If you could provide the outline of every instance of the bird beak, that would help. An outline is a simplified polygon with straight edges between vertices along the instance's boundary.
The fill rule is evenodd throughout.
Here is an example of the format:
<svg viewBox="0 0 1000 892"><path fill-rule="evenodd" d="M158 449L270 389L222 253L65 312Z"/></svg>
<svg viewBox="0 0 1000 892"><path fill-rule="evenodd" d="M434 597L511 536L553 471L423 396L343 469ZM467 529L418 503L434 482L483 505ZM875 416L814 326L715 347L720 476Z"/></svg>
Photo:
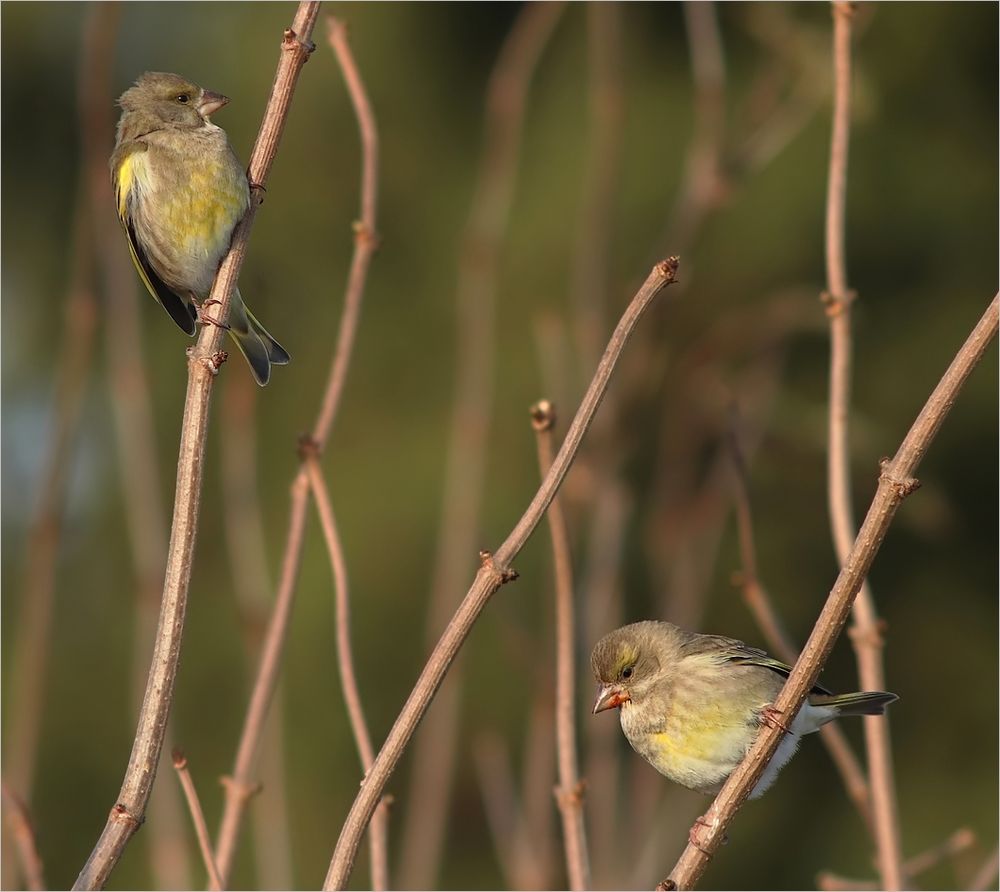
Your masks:
<svg viewBox="0 0 1000 892"><path fill-rule="evenodd" d="M204 90L198 106L198 110L203 117L207 118L230 101L228 97L212 91Z"/></svg>
<svg viewBox="0 0 1000 892"><path fill-rule="evenodd" d="M618 686L610 684L599 685L597 694L597 698L593 708L593 715L608 709L620 706L624 703L631 701L628 693Z"/></svg>

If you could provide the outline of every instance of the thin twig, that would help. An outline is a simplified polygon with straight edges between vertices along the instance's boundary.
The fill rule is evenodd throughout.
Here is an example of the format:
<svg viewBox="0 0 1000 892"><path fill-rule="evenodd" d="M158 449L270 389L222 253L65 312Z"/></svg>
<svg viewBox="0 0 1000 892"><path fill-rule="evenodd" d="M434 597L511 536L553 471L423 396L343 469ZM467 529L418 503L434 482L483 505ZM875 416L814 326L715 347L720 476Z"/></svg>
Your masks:
<svg viewBox="0 0 1000 892"><path fill-rule="evenodd" d="M313 500L316 506L331 565L335 591L337 659L345 702L351 728L359 754L364 777L370 770L375 757L364 714L361 695L358 689L350 638L350 596L346 562L332 506L320 465L314 455L306 464ZM379 892L388 888L387 805L384 800L372 818L370 835L372 883L373 889Z"/></svg>
<svg viewBox="0 0 1000 892"><path fill-rule="evenodd" d="M239 741L216 843L216 859L224 883L228 880L244 811L254 788L252 773L259 742L277 682L293 604L304 538L309 485L304 456L291 487L289 522L278 590L266 632L259 665ZM305 454L322 454L336 418L356 340L368 271L378 244L377 220L378 144L373 112L353 61L342 23L334 22L328 30L359 123L362 145L361 196L361 220L354 225L354 249L348 277L340 326L323 397Z"/></svg>
<svg viewBox="0 0 1000 892"><path fill-rule="evenodd" d="M187 766L187 760L181 750L175 749L172 754L173 765L175 769L183 791L193 823L198 843L209 878L209 887L213 890L222 890L222 885L214 859L205 818L193 780Z"/></svg>
<svg viewBox="0 0 1000 892"><path fill-rule="evenodd" d="M7 824L13 836L25 882L26 888L33 890L42 890L46 888L42 861L38 852L34 829L25 803L8 786L6 781L1 781L0 788Z"/></svg>
<svg viewBox="0 0 1000 892"><path fill-rule="evenodd" d="M504 41L486 88L483 143L475 190L462 240L456 294L457 329L454 394L446 455L444 493L426 628L427 644L430 648L454 609L454 597L469 573L471 556L475 553L494 391L494 323L501 254L514 192L528 91L538 63L564 8L564 3L525 4ZM435 706L415 746L402 844L400 873L412 888L434 888L441 858L454 769L459 707L459 675L453 675L435 699Z"/></svg>
<svg viewBox="0 0 1000 892"><path fill-rule="evenodd" d="M747 468L734 424L730 434L734 471L737 529L741 566L739 582L745 601L770 648L779 658L791 665L798 659L799 652L786 632L767 591L760 581L758 572ZM871 829L871 821L868 787L864 772L840 726L834 722L820 729L821 738L841 776L846 791L867 826Z"/></svg>
<svg viewBox="0 0 1000 892"><path fill-rule="evenodd" d="M854 296L849 292L845 254L845 216L851 99L851 21L854 9L853 3L837 0L833 5L834 35L834 105L828 182L826 228L827 303L831 340L829 402L828 496L831 528L838 560L843 567L853 543L856 529L851 494L849 428L852 352L850 305ZM884 717L865 717L864 726L871 787L871 806L880 880L884 889L895 890L903 888L902 849L888 719ZM884 690L883 642L874 598L868 584L863 584L853 607L853 622L850 635L857 656L861 686L867 690Z"/></svg>
<svg viewBox="0 0 1000 892"><path fill-rule="evenodd" d="M993 300L944 374L907 434L893 459L882 462L877 491L849 556L842 568L801 655L775 703L775 707L790 726L808 692L814 684L849 614L852 602L870 568L899 504L920 484L912 476L951 408L963 384L996 335L1000 310L999 294ZM661 889L688 889L695 885L720 845L737 811L753 788L780 742L782 729L776 726L763 728L744 760L732 773L704 817L704 826L699 825L698 845L689 844Z"/></svg>
<svg viewBox="0 0 1000 892"><path fill-rule="evenodd" d="M552 546L555 578L556 680L555 710L557 759L559 783L555 795L562 820L569 888L577 892L590 888L590 874L588 850L583 815L583 783L579 775L576 739L575 692L575 661L574 656L575 632L572 566L567 528L559 497L554 497L548 508L547 515ZM552 463L553 451L553 429L556 420L555 409L549 401L543 399L531 408L532 425L536 433L539 469L543 479Z"/></svg>
<svg viewBox="0 0 1000 892"><path fill-rule="evenodd" d="M204 326L195 346L189 349L188 382L181 432L174 510L159 624L142 711L125 778L105 828L77 880L76 887L102 888L134 832L142 824L166 731L180 651L197 527L212 384L225 355L219 351L224 331L219 325ZM265 185L286 120L298 75L311 49L309 38L319 9L316 2L300 3L291 28L284 32L279 63L265 115L249 162L248 177L255 188ZM257 206L254 201L235 230L230 249L220 266L208 300L218 301L219 318L224 321L244 257Z"/></svg>
<svg viewBox="0 0 1000 892"><path fill-rule="evenodd" d="M486 604L498 589L518 575L509 566L535 528L565 477L607 388L612 372L638 320L657 294L675 279L678 262L675 257L657 264L632 300L618 324L560 449L541 487L513 530L495 554L481 553L482 565L473 583L430 656L351 808L340 834L324 884L324 889L344 888L352 870L360 839L390 777L457 653Z"/></svg>
<svg viewBox="0 0 1000 892"><path fill-rule="evenodd" d="M268 564L262 511L257 483L257 436L255 422L255 407L260 389L249 375L237 375L230 378L223 394L220 444L222 451L220 466L222 487L224 532L233 580L233 591L239 615L248 677L252 673L271 606L272 579ZM263 888L276 889L290 888L294 879L289 829L290 822L286 782L285 741L282 688L280 683L273 697L273 709L278 718L265 726L260 748L261 804L253 812L254 853L259 884Z"/></svg>

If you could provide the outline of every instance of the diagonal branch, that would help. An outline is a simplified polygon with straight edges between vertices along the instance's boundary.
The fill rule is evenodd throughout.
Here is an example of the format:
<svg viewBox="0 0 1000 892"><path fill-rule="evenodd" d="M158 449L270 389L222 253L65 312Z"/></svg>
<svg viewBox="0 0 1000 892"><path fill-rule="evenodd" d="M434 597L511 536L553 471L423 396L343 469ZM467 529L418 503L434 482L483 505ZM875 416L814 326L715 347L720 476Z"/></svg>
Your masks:
<svg viewBox="0 0 1000 892"><path fill-rule="evenodd" d="M189 355L189 375L181 433L174 509L160 617L146 690L133 747L119 796L98 842L75 883L77 888L102 888L129 841L142 822L156 772L170 711L180 652L197 527L213 380L224 357L219 349L223 333L221 326L205 326ZM318 2L301 2L290 29L285 30L276 76L262 125L250 159L248 173L251 183L262 188L266 182L290 107L298 75L311 49L309 39L318 11ZM235 231L232 244L221 264L209 298L219 302L219 319L227 318L229 302L244 259L257 205L253 203Z"/></svg>
<svg viewBox="0 0 1000 892"><path fill-rule="evenodd" d="M851 551L841 570L799 659L775 703L775 708L784 715L786 724L791 724L808 692L815 683L849 614L852 602L869 570L899 505L919 484L913 475L957 397L962 386L996 335L1000 313L999 294L993 300L937 385L907 434L893 459L882 462L877 491ZM696 845L689 843L669 876L658 887L664 889L689 889L694 887L704 872L712 855L718 850L736 813L751 791L776 750L782 734L781 727L764 727L744 760L730 776L704 817L705 826Z"/></svg>
<svg viewBox="0 0 1000 892"><path fill-rule="evenodd" d="M673 257L657 264L632 300L618 324L560 449L540 488L513 530L495 554L481 552L482 565L466 595L432 652L351 808L340 834L324 884L324 889L344 889L350 876L361 837L389 779L459 650L488 601L505 584L518 576L509 566L537 525L565 477L606 391L613 371L641 315L661 290L675 280L678 261Z"/></svg>

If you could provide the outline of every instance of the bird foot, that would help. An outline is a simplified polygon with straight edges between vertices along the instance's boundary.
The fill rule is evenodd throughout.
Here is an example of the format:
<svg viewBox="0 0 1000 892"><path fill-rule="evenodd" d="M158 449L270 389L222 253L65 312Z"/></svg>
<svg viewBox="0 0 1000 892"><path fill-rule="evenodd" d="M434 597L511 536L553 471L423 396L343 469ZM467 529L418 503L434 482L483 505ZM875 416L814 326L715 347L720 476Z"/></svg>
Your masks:
<svg viewBox="0 0 1000 892"><path fill-rule="evenodd" d="M763 708L761 712L761 719L763 723L773 728L779 728L786 733L791 733L789 728L780 718L783 714L782 710L777 709L772 705L768 705Z"/></svg>
<svg viewBox="0 0 1000 892"><path fill-rule="evenodd" d="M228 331L230 330L230 326L226 323L220 321L209 315L205 312L207 308L213 305L221 305L221 301L214 299L204 301L200 305L195 302L195 307L197 315L197 320L200 324L213 325Z"/></svg>

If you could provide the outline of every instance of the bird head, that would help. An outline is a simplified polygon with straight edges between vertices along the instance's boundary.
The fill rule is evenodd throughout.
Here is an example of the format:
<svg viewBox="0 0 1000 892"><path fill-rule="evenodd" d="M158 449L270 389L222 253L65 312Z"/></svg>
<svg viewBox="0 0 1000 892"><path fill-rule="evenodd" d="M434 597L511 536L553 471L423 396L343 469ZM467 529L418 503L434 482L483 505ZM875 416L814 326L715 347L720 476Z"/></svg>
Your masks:
<svg viewBox="0 0 1000 892"><path fill-rule="evenodd" d="M603 637L595 646L591 658L592 670L598 682L597 696L593 709L594 713L640 700L660 681L667 666L665 662L676 648L671 636L675 628L666 623L640 622L620 628Z"/></svg>
<svg viewBox="0 0 1000 892"><path fill-rule="evenodd" d="M204 89L176 74L160 72L146 72L119 98L119 104L125 112L132 112L173 127L190 128L201 127L210 115L230 101L227 96Z"/></svg>

